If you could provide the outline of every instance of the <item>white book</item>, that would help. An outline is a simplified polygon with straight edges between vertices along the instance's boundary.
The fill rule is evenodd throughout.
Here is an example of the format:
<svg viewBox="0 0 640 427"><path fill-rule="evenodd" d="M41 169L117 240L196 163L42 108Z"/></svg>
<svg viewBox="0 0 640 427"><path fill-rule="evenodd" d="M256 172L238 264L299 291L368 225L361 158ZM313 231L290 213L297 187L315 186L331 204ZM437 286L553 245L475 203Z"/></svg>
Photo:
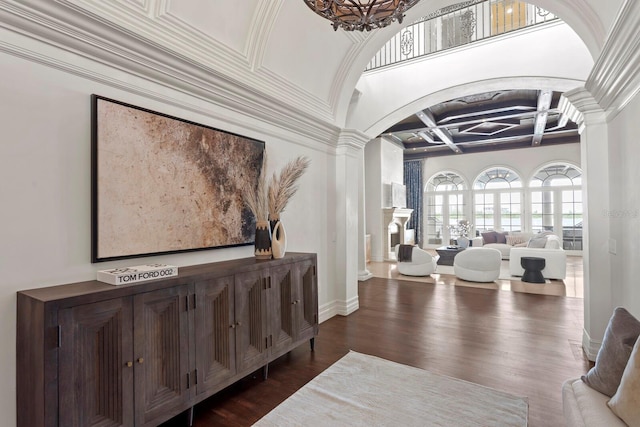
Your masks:
<svg viewBox="0 0 640 427"><path fill-rule="evenodd" d="M170 277L178 275L178 267L164 264L147 264L137 266L97 271L97 280L103 282L114 285L121 285L157 279Z"/></svg>

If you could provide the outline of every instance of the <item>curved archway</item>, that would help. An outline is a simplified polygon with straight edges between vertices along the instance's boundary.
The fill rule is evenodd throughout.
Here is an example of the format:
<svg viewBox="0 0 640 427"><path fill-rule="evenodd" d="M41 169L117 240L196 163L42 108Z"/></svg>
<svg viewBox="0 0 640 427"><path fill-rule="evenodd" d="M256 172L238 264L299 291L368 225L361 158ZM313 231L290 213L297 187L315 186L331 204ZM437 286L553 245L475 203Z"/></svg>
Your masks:
<svg viewBox="0 0 640 427"><path fill-rule="evenodd" d="M607 32L623 0L613 0L615 4L610 3L604 4L595 11L590 2L583 0L537 0L530 3L550 11L563 20L579 39L586 50L592 62L600 54ZM367 64L374 55L394 34L401 30L396 26L390 26L367 36L367 40L355 49L352 55L353 59L345 70L347 75L341 82L341 88L334 88L335 94L340 93L336 110L337 124L344 123L346 128L365 130L370 126L362 127L356 126L353 118L354 114L354 102L362 91L356 87ZM416 4L406 15L405 22L417 20L421 17L444 7L453 5L459 2L448 0L436 0L428 3L424 2ZM587 71L591 70L591 65Z"/></svg>

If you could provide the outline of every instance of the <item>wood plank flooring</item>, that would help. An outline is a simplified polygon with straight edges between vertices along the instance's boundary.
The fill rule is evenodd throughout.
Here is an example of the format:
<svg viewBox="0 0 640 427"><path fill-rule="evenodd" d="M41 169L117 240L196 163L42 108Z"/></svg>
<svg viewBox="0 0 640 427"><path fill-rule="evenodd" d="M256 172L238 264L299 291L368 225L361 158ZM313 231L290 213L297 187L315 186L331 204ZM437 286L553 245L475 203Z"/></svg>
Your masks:
<svg viewBox="0 0 640 427"><path fill-rule="evenodd" d="M452 282L431 284L374 277L359 284L359 309L348 317L337 316L321 324L313 353L305 344L270 364L268 379L264 382L258 372L196 406L194 426L249 426L260 418L317 375L351 350L376 356L528 397L529 403L529 426L565 426L562 412L561 385L564 380L584 374L590 366L580 347L583 319L583 299L456 286ZM164 427L186 426L186 414L167 422Z"/></svg>

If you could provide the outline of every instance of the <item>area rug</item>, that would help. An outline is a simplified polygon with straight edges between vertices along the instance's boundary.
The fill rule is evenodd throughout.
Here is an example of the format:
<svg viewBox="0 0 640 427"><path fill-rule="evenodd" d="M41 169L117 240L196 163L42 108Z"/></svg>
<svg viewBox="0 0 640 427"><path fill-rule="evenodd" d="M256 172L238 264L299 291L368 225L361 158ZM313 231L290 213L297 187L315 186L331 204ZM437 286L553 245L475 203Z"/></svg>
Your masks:
<svg viewBox="0 0 640 427"><path fill-rule="evenodd" d="M527 399L476 384L429 372L425 370L401 364L372 356L350 351L349 353L300 389L255 424L260 427L275 426L442 426L484 426L527 426L528 404Z"/></svg>

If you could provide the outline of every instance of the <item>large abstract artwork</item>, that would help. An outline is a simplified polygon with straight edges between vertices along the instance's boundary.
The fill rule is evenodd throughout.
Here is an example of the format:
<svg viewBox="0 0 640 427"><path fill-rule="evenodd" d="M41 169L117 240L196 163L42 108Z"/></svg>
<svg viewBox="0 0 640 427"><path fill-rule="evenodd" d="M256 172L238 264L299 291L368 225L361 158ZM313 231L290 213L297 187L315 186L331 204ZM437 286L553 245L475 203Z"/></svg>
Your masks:
<svg viewBox="0 0 640 427"><path fill-rule="evenodd" d="M253 244L255 228L255 220L243 200L243 189L248 185L256 185L264 153L264 142L241 136L119 102L93 94L92 102L92 261L96 262L161 254Z"/></svg>

